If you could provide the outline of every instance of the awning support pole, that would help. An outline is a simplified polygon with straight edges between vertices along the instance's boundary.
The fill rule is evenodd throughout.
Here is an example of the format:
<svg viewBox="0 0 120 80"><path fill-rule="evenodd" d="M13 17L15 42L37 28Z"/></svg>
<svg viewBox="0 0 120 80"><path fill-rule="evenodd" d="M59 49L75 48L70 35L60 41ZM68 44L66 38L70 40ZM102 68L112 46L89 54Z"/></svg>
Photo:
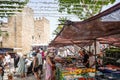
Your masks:
<svg viewBox="0 0 120 80"><path fill-rule="evenodd" d="M94 44L95 56L95 68L97 71L97 52L96 45L97 47L96 43L96 39L94 40ZM96 76L96 71L95 74Z"/></svg>

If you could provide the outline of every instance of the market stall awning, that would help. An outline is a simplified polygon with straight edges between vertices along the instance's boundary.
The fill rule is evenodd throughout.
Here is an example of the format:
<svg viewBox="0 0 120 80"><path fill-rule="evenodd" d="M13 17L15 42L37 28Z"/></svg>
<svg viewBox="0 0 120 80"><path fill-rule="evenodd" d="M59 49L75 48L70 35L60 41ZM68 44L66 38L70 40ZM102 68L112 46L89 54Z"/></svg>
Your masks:
<svg viewBox="0 0 120 80"><path fill-rule="evenodd" d="M50 46L56 46L60 47L64 46L73 45L75 44L78 45L82 47L86 46L90 45L88 46L92 45L92 42L94 41L90 40L78 40L74 41L76 40L73 41L72 39L65 39L59 36L58 36L51 42Z"/></svg>
<svg viewBox="0 0 120 80"><path fill-rule="evenodd" d="M118 34L120 34L120 19L114 18L115 16L113 15L117 13L118 16L120 16L120 14L118 14L120 11L120 3L118 3L118 4L112 7L105 11L104 11L97 15L83 21L78 22L66 21L63 28L57 36L52 42L52 44L56 45L60 45L65 46L63 45L74 44L72 43L76 44L80 43L80 45L91 44L93 40L97 40L95 39L100 38L107 36ZM87 40L90 40L90 43L89 41L87 43L83 41L87 41ZM109 21L108 19L109 17ZM78 41L80 42L77 42Z"/></svg>
<svg viewBox="0 0 120 80"><path fill-rule="evenodd" d="M110 8L92 17L88 19L84 20L84 22L87 22L92 21L97 19L101 19L101 21L120 21L120 1L119 3L114 6L113 6Z"/></svg>
<svg viewBox="0 0 120 80"><path fill-rule="evenodd" d="M63 38L76 40L87 39L91 40L101 37L112 35L116 34L120 34L120 19L118 18L117 17L120 16L120 14L117 13L120 13L120 3L118 3L118 4L112 7L105 11L104 11L97 15L85 20L81 22L77 22L67 21L64 26L62 30L59 35L63 37ZM115 13L117 16L116 18ZM107 18L109 19L106 19Z"/></svg>
<svg viewBox="0 0 120 80"><path fill-rule="evenodd" d="M120 47L120 34L116 34L118 35L113 35L105 37L100 38L96 39L102 44L108 44Z"/></svg>
<svg viewBox="0 0 120 80"><path fill-rule="evenodd" d="M61 36L66 39L79 40L86 40L84 39L89 40L93 40L100 37L107 36L115 34L119 34L120 32L120 28L119 24L120 26L120 21L116 22L102 22L98 20L94 20L96 21L86 22L88 23L76 22L68 22L68 25L65 25L61 33L60 32L60 36Z"/></svg>

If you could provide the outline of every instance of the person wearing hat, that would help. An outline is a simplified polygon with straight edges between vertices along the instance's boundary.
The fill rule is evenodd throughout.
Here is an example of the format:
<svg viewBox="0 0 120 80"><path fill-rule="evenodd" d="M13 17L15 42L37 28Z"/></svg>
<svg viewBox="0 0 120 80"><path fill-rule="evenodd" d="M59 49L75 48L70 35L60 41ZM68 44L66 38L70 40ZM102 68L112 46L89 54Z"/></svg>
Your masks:
<svg viewBox="0 0 120 80"><path fill-rule="evenodd" d="M38 59L37 54L35 51L32 55L34 57L33 61L33 65L32 70L36 79L37 80L41 80L39 79L38 70L38 61L39 63Z"/></svg>

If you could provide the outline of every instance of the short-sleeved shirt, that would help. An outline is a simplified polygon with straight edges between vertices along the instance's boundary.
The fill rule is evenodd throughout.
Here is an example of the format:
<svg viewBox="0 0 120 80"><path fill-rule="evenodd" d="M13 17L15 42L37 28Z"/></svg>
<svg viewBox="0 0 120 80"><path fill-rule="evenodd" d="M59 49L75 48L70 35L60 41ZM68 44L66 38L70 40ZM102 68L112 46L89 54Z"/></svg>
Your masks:
<svg viewBox="0 0 120 80"><path fill-rule="evenodd" d="M11 57L12 56L8 55L6 56L5 57L5 62L10 63L11 61Z"/></svg>
<svg viewBox="0 0 120 80"><path fill-rule="evenodd" d="M38 65L42 65L42 55L39 53L37 53L38 63Z"/></svg>
<svg viewBox="0 0 120 80"><path fill-rule="evenodd" d="M41 55L42 53L42 59L44 59L44 52L42 50Z"/></svg>

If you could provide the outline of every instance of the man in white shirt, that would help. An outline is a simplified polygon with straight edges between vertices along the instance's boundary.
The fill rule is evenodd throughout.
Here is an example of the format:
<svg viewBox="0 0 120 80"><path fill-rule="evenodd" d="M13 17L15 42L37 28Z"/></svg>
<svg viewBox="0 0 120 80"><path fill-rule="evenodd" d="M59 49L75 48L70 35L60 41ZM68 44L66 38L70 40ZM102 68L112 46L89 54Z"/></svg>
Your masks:
<svg viewBox="0 0 120 80"><path fill-rule="evenodd" d="M7 64L10 64L11 60L11 57L8 52L6 52L5 61Z"/></svg>
<svg viewBox="0 0 120 80"><path fill-rule="evenodd" d="M4 65L5 64L8 68L10 72L11 59L11 57L7 51L6 53Z"/></svg>

